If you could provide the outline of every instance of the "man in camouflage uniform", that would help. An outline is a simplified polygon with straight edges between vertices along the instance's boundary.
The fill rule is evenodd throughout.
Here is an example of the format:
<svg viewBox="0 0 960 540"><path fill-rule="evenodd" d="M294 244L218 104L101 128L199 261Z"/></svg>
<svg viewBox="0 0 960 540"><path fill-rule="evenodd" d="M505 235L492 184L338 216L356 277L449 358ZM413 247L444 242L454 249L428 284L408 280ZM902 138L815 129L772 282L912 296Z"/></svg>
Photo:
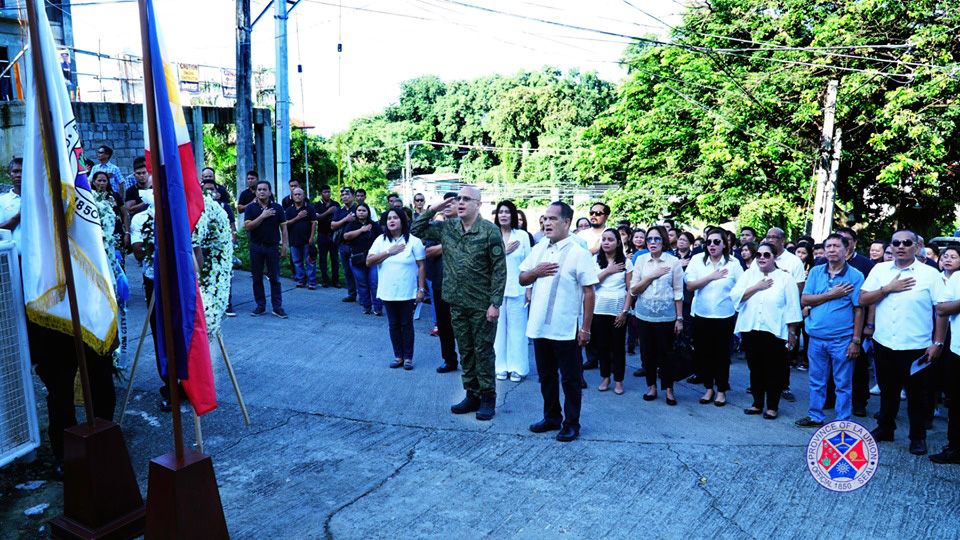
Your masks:
<svg viewBox="0 0 960 540"><path fill-rule="evenodd" d="M506 264L501 232L497 226L479 216L481 193L476 187L463 187L456 198L450 198L428 209L414 221L411 233L422 240L439 242L443 248L443 281L442 297L450 306L452 323L463 369L462 378L466 396L462 402L451 407L453 414L463 414L476 411L477 420L490 420L495 414L496 389L494 367L495 358L493 346L506 280ZM456 202L458 218L432 223L434 216Z"/></svg>

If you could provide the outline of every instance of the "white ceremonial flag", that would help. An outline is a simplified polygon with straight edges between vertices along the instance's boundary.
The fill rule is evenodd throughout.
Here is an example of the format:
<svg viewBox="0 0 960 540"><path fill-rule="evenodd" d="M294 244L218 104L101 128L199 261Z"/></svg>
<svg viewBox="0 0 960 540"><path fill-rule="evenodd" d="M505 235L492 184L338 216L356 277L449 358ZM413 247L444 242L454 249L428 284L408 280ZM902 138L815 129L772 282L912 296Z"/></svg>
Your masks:
<svg viewBox="0 0 960 540"><path fill-rule="evenodd" d="M26 133L24 145L21 209L21 239L22 275L28 320L43 326L72 335L72 323L63 265L54 218L50 180L47 169L47 158L60 172L63 203L84 342L101 355L108 352L117 334L117 305L112 283L112 275L104 249L99 213L84 170L79 161L82 154L80 135L57 57L57 49L52 35L43 0L26 0L35 4L38 20L40 51L30 49L27 53ZM40 102L46 102L52 117L52 139L58 142L56 148L45 148L40 119ZM32 60L35 53L42 59L47 95L39 95Z"/></svg>

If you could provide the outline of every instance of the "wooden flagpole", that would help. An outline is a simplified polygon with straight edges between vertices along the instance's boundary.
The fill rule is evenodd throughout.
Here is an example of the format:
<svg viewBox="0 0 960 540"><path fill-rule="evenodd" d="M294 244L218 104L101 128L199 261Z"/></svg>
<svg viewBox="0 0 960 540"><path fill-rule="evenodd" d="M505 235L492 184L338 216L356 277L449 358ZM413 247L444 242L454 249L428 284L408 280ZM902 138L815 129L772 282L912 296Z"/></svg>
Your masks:
<svg viewBox="0 0 960 540"><path fill-rule="evenodd" d="M167 358L168 385L172 406L172 416L176 457L178 463L183 463L183 438L181 420L180 401L176 353L173 337L174 328L170 311L170 278L166 247L169 240L166 236L164 213L162 207L155 212L154 223L157 269L160 287L162 312ZM162 206L162 186L167 185L160 160L161 150L157 122L157 111L153 70L153 61L150 44L146 0L139 0L141 33L142 38L144 83L145 99L152 171L154 178L153 186L154 200ZM155 289L154 298L158 294Z"/></svg>
<svg viewBox="0 0 960 540"><path fill-rule="evenodd" d="M49 521L54 538L131 538L143 533L144 528L145 508L120 428L108 419L95 419L73 269L63 205L61 173L59 159L55 159L66 142L55 139L41 44L38 9L33 0L26 1L33 73L37 94L39 119L53 207L53 213L71 316L76 358L80 376L86 419L86 423L64 429L64 512Z"/></svg>
<svg viewBox="0 0 960 540"><path fill-rule="evenodd" d="M27 6L32 65L38 95L37 99L46 166L52 199L53 213L71 316L76 358L79 370L87 425L93 427L95 419L77 298L72 261L69 248L69 240L63 206L61 173L59 160L53 158L59 154L58 144L53 135L53 121L48 100L47 82L45 77L36 8L32 1L27 1ZM66 141L59 141L60 146Z"/></svg>

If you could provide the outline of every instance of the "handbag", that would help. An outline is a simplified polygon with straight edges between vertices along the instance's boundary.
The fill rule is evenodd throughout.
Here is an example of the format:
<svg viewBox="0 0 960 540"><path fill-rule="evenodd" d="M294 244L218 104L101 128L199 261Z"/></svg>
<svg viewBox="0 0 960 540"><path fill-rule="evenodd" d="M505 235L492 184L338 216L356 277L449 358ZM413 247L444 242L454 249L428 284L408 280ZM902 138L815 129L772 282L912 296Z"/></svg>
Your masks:
<svg viewBox="0 0 960 540"><path fill-rule="evenodd" d="M366 262L367 252L361 252L359 253L351 253L350 258L350 262L353 267L360 268L366 268Z"/></svg>
<svg viewBox="0 0 960 540"><path fill-rule="evenodd" d="M684 334L680 333L675 336L673 346L674 363L675 367L674 380L680 381L689 377L696 373L696 368L693 347Z"/></svg>

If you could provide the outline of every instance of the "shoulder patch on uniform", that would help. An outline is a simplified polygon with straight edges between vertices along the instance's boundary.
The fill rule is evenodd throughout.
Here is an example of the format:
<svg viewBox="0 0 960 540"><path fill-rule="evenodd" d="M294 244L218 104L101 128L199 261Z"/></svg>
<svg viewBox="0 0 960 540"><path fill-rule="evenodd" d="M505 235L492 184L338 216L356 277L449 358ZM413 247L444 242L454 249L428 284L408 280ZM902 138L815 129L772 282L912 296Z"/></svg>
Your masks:
<svg viewBox="0 0 960 540"><path fill-rule="evenodd" d="M498 245L495 245L492 250L492 254L495 256L499 256L503 254L504 252L502 246Z"/></svg>

